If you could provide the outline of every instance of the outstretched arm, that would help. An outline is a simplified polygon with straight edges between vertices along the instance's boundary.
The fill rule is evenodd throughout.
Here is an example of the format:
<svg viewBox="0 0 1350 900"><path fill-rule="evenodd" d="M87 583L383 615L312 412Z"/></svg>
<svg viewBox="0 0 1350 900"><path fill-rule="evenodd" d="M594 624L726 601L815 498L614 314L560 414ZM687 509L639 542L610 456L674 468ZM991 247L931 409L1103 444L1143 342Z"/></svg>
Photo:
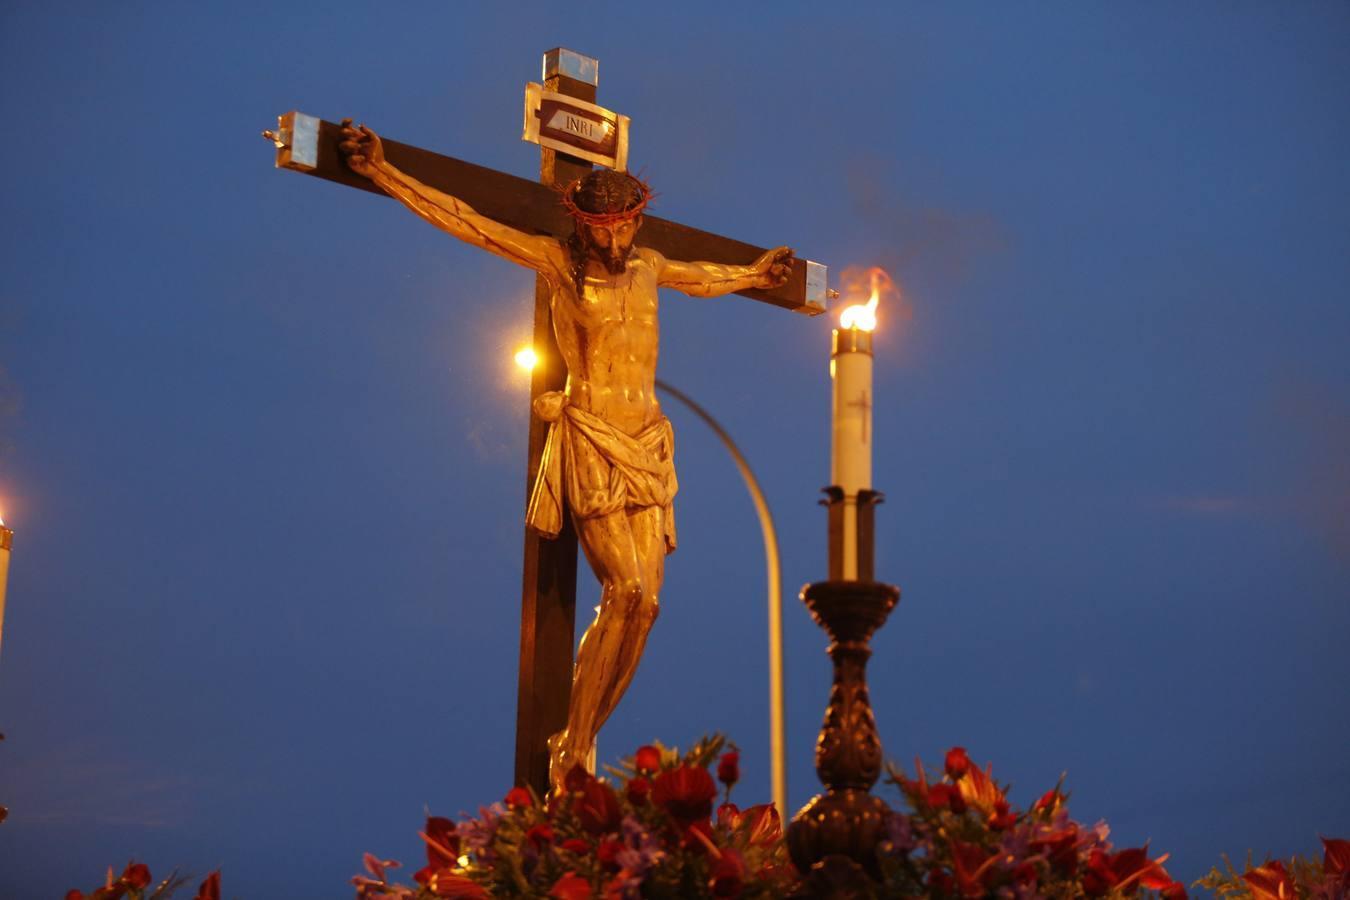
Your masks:
<svg viewBox="0 0 1350 900"><path fill-rule="evenodd" d="M343 137L339 147L352 171L371 179L379 187L428 222L460 239L511 261L553 277L564 269L563 253L557 240L551 237L529 234L479 214L463 201L420 182L395 167L385 159L380 138L366 126L353 127L350 119L342 119Z"/></svg>
<svg viewBox="0 0 1350 900"><path fill-rule="evenodd" d="M789 247L780 247L765 252L752 265L731 265L703 262L688 262L663 259L657 280L660 286L670 287L692 296L713 297L753 288L770 289L780 286L787 281L794 253Z"/></svg>

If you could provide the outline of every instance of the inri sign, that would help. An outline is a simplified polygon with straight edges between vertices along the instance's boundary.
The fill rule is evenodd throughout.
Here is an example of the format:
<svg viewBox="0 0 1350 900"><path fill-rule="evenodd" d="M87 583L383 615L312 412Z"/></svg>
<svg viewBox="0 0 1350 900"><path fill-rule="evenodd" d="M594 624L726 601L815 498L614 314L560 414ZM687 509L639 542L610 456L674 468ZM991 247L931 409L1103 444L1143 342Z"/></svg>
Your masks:
<svg viewBox="0 0 1350 900"><path fill-rule="evenodd" d="M531 82L526 85L523 139L618 171L627 171L629 118L596 105L544 89L542 85Z"/></svg>

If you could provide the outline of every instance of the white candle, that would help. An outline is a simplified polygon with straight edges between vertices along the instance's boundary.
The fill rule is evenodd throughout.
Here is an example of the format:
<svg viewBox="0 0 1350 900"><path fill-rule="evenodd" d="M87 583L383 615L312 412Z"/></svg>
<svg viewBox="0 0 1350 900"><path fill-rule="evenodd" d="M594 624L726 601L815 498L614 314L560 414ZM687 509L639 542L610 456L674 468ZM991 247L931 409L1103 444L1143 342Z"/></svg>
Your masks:
<svg viewBox="0 0 1350 900"><path fill-rule="evenodd" d="M843 492L842 575L843 580L858 580L857 501L859 490L870 490L872 481L872 396L873 374L872 332L858 327L836 329L833 333L831 372L833 380L832 405L832 484Z"/></svg>
<svg viewBox="0 0 1350 900"><path fill-rule="evenodd" d="M6 590L9 564L13 534L12 530L4 526L3 520L0 520L0 645L2 645Z"/></svg>
<svg viewBox="0 0 1350 900"><path fill-rule="evenodd" d="M856 328L837 329L833 332L832 367L833 381L832 484L842 489L846 496L855 496L861 490L872 488L872 398L873 364L871 332Z"/></svg>

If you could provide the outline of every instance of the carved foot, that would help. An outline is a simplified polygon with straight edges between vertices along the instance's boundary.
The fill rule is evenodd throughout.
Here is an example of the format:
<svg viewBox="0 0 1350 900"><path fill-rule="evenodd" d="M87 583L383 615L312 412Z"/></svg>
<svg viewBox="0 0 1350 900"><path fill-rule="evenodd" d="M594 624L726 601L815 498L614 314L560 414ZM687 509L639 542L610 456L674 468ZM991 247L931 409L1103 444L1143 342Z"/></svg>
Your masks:
<svg viewBox="0 0 1350 900"><path fill-rule="evenodd" d="M578 752L569 741L569 732L565 729L550 737L547 742L550 755L549 775L551 788L550 797L556 797L566 793L565 781L569 773L578 765L587 771L593 773L595 749L593 741L585 752Z"/></svg>

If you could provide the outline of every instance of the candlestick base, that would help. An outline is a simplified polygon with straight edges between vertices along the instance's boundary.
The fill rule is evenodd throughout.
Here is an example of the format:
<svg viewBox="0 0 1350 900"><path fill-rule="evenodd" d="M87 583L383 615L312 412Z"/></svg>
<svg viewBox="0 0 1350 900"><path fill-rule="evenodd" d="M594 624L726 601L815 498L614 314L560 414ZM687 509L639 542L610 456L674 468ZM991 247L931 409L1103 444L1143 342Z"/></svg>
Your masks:
<svg viewBox="0 0 1350 900"><path fill-rule="evenodd" d="M788 851L795 866L808 877L807 896L866 896L848 892L851 879L861 885L880 876L876 852L891 812L885 802L869 793L881 772L882 752L870 703L865 673L871 635L883 624L899 600L900 588L875 581L829 581L808 585L800 595L815 620L833 640L828 651L834 663L834 681L816 751L816 770L827 791L815 797L794 817L787 831Z"/></svg>

